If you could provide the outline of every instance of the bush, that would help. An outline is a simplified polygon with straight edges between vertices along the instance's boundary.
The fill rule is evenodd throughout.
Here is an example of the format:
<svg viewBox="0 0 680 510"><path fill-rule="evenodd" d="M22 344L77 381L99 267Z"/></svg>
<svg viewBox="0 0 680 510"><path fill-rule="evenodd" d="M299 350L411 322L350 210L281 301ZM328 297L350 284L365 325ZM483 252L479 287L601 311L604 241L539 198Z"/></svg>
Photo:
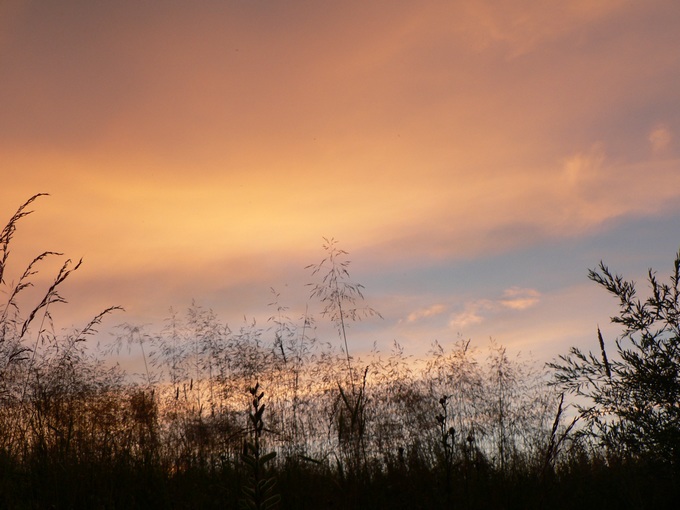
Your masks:
<svg viewBox="0 0 680 510"><path fill-rule="evenodd" d="M601 262L597 270L590 270L589 277L619 300L619 314L611 319L613 323L621 325L623 332L615 341L614 355L608 354L606 344L598 327L599 354L585 353L575 347L550 365L555 371L555 383L578 397L576 404L579 413L587 425L586 432L617 453L669 462L677 466L680 460L680 251L675 258L669 284L660 282L652 270L647 273L652 294L644 301L638 298L635 283L610 272L609 268Z"/></svg>

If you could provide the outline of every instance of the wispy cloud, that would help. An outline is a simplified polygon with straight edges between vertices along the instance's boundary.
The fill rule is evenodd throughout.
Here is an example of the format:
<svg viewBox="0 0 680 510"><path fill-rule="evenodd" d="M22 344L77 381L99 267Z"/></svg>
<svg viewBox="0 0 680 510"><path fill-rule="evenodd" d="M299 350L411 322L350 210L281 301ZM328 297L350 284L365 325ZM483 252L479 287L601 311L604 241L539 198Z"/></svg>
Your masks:
<svg viewBox="0 0 680 510"><path fill-rule="evenodd" d="M535 306L539 301L541 294L537 290L517 287L512 287L504 291L503 297L499 302L502 306L511 309L520 311Z"/></svg>
<svg viewBox="0 0 680 510"><path fill-rule="evenodd" d="M465 304L462 311L452 315L449 322L449 326L454 329L468 327L474 325L480 324L490 317L500 313L503 309L518 312L526 310L533 307L539 303L541 295L536 289L517 287L511 287L503 291L502 297L495 299L478 299Z"/></svg>
<svg viewBox="0 0 680 510"><path fill-rule="evenodd" d="M407 318L407 322L412 323L424 319L439 315L445 311L447 307L443 304L435 304L425 308L421 308L409 314Z"/></svg>
<svg viewBox="0 0 680 510"><path fill-rule="evenodd" d="M452 315L448 325L453 329L462 328L482 323L485 319L488 312L493 310L497 307L494 302L489 300L476 300L465 305L463 311Z"/></svg>
<svg viewBox="0 0 680 510"><path fill-rule="evenodd" d="M589 150L577 153L567 157L563 165L563 177L566 185L566 189L569 193L578 192L583 188L596 181L601 173L603 164L605 160L605 152L602 143L595 143Z"/></svg>
<svg viewBox="0 0 680 510"><path fill-rule="evenodd" d="M582 0L568 0L560 2L541 2L521 1L497 3L490 0L481 0L474 2L465 2L458 7L465 22L465 31L472 42L480 49L485 48L494 43L501 43L507 45L509 58L515 58L535 50L539 45L569 33L588 24L595 22L612 13L625 4L625 0L604 0L596 2L590 2Z"/></svg>
<svg viewBox="0 0 680 510"><path fill-rule="evenodd" d="M669 128L664 125L660 125L651 131L648 137L651 147L653 154L658 154L662 152L670 146L672 139L672 134Z"/></svg>

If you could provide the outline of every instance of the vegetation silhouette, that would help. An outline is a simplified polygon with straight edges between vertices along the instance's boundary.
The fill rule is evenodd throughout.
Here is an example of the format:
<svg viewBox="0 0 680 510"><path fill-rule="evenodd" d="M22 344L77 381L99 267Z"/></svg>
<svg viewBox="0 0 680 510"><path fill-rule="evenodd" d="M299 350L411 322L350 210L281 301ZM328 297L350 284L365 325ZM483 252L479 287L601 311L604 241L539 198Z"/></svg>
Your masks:
<svg viewBox="0 0 680 510"><path fill-rule="evenodd" d="M585 353L575 347L549 366L554 369L555 384L579 397L574 404L586 425L579 433L591 436L604 448L621 456L653 462L667 463L677 469L680 463L680 250L675 257L669 283L661 283L652 269L647 272L651 294L645 301L638 298L635 283L613 273L602 261L597 269L589 270L589 278L618 299L620 313L610 320L622 327L623 333L615 340L613 356L608 355L605 341L598 326L599 354Z"/></svg>
<svg viewBox="0 0 680 510"><path fill-rule="evenodd" d="M10 219L0 235L0 425L0 508L117 509L209 509L228 508L333 509L666 508L678 497L678 257L670 284L660 284L650 270L651 297L643 303L636 299L634 284L610 273L603 264L589 276L620 299L621 309L614 321L625 328L613 354L599 334L600 354L584 354L576 349L548 366L511 354L495 341L481 348L462 338L447 346L434 341L426 358L415 360L396 342L390 352L357 356L350 353L349 327L354 320L380 316L363 302L365 289L350 278L348 255L332 240L324 240L325 258L310 268L311 297L300 317L293 318L274 290L273 314L263 326L253 319L233 329L210 310L193 303L182 313L172 310L160 330L124 323L115 341L96 349L97 326L120 307L108 307L79 330L56 333L53 321L54 305L67 303L60 293L64 281L81 265L65 259L54 280L37 298L26 290L37 284L38 269L45 259L63 256L49 251L37 255L12 281L9 253L17 226L42 193L28 199ZM145 364L142 375L127 374L109 361L123 347L138 350ZM337 327L337 338L318 338L320 319L328 319Z"/></svg>

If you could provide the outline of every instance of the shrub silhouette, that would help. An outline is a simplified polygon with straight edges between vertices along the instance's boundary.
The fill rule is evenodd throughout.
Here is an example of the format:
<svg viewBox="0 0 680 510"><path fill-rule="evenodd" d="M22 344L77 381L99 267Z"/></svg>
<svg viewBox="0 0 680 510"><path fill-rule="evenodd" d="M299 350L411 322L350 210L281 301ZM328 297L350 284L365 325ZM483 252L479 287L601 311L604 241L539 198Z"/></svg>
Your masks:
<svg viewBox="0 0 680 510"><path fill-rule="evenodd" d="M617 298L619 305L618 315L612 318L612 322L621 326L623 331L615 341L612 354L598 327L599 353L585 353L575 347L550 365L555 371L555 384L583 399L576 402L579 413L587 424L587 432L617 453L639 457L654 458L680 466L680 251L674 261L669 283L660 282L652 270L647 271L651 294L645 301L638 298L635 283L613 273L601 262L598 269L589 271L589 278Z"/></svg>

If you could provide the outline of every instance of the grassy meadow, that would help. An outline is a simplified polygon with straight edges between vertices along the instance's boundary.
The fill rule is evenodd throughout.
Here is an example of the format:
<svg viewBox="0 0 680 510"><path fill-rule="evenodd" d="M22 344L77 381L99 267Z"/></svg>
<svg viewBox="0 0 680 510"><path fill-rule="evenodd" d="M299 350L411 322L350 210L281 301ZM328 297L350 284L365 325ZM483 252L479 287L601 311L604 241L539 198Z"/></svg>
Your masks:
<svg viewBox="0 0 680 510"><path fill-rule="evenodd" d="M678 261L670 284L657 283L649 300L638 301L633 288L603 265L590 278L620 298L622 335L616 352L608 352L594 334L595 355L574 350L548 366L517 356L495 341L481 344L461 339L445 345L433 341L426 358L415 360L396 342L390 352L353 356L349 323L379 315L364 300L363 287L351 279L347 255L330 239L322 262L309 266L310 299L321 305L321 314L290 317L288 308L274 299L271 316L265 324L252 322L233 329L211 310L192 303L183 313L173 312L158 328L121 324L114 342L98 337L101 322L117 323L117 307L106 308L80 330L57 334L52 325L53 304L65 301L60 287L68 278L77 278L78 262L65 261L48 288L27 305L25 300L45 259L61 256L50 251L39 254L10 281L12 238L23 217L30 213L38 194L19 208L0 235L0 509L265 509L455 509L670 508L680 495L680 365L677 350ZM110 360L127 349L144 361L141 374L127 374ZM336 334L329 338L316 336L320 320L334 324Z"/></svg>

